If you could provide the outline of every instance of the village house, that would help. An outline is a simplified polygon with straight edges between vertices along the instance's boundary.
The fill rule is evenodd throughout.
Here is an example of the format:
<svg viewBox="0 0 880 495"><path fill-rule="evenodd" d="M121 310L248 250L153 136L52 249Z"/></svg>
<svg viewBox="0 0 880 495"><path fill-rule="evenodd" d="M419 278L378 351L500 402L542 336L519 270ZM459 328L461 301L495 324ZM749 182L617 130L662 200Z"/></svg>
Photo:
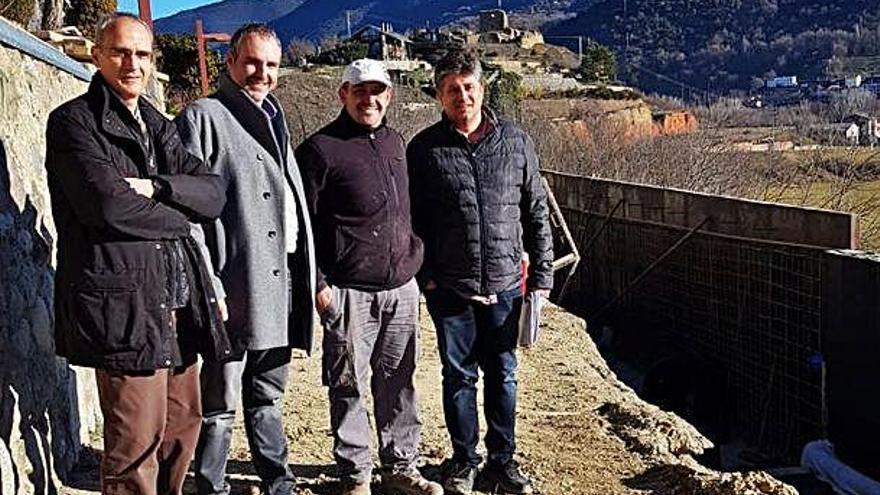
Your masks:
<svg viewBox="0 0 880 495"><path fill-rule="evenodd" d="M368 57L373 59L387 61L402 61L411 59L411 50L413 43L411 39L402 34L394 32L390 23L384 23L380 26L370 24L362 27L353 33L351 38L367 45L368 49Z"/></svg>
<svg viewBox="0 0 880 495"><path fill-rule="evenodd" d="M842 146L857 146L859 143L860 133L859 126L854 123L847 123L820 124L811 127L807 130L810 136L824 144Z"/></svg>
<svg viewBox="0 0 880 495"><path fill-rule="evenodd" d="M877 144L880 139L880 127L877 118L863 113L855 113L844 118L842 122L856 124L859 129L859 144L866 146L873 146Z"/></svg>

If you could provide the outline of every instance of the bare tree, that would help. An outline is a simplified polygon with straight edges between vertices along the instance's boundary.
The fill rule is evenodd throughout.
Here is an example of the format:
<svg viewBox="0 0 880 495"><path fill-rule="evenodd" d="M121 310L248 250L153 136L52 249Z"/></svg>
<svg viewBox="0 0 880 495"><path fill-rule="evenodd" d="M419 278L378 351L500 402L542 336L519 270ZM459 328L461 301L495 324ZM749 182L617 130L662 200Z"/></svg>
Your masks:
<svg viewBox="0 0 880 495"><path fill-rule="evenodd" d="M287 47L287 56L293 65L301 65L307 58L316 54L316 45L308 39L300 38L293 38Z"/></svg>
<svg viewBox="0 0 880 495"><path fill-rule="evenodd" d="M873 114L877 109L877 99L874 94L869 91L862 89L851 89L845 91L834 93L828 106L828 113L833 122L838 122L850 115L856 113L862 113Z"/></svg>

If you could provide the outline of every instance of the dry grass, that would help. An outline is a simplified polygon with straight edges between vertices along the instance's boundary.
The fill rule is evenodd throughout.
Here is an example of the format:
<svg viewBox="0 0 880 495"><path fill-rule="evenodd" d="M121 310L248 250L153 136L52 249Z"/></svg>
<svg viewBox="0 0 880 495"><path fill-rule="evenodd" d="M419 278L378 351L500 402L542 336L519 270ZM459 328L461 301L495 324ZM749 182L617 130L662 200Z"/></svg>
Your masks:
<svg viewBox="0 0 880 495"><path fill-rule="evenodd" d="M860 215L863 246L880 249L880 186L876 181L880 176L880 152L869 148L831 147L805 151L769 152L752 152L737 150L724 144L736 141L735 137L751 138L767 133L766 128L747 128L733 131L715 129L688 135L638 139L620 138L625 133L620 124L587 115L577 115L583 123L551 122L536 112L521 112L522 124L534 139L543 168L586 175L673 187L710 193L852 212ZM342 68L325 68L311 72L290 69L282 78L276 94L284 103L295 145L337 116L341 108L336 92ZM441 111L435 101L416 88L398 86L388 114L388 123L409 139L418 131L438 120ZM723 105L712 108L714 120L733 122L747 119ZM794 126L774 129L772 136L775 140L795 136ZM808 110L794 108L785 111L785 120L791 125Z"/></svg>

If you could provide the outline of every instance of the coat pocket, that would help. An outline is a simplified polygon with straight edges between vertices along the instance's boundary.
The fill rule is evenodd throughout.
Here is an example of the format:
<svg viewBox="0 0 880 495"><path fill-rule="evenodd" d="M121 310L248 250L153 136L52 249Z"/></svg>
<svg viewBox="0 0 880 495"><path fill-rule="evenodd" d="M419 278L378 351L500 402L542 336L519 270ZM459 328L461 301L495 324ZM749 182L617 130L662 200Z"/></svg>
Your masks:
<svg viewBox="0 0 880 495"><path fill-rule="evenodd" d="M143 282L143 270L131 270L120 273L109 273L85 272L76 286L72 308L77 330L86 340L93 343L106 356L114 354L137 352L143 347L146 335L145 312L143 297L139 290Z"/></svg>

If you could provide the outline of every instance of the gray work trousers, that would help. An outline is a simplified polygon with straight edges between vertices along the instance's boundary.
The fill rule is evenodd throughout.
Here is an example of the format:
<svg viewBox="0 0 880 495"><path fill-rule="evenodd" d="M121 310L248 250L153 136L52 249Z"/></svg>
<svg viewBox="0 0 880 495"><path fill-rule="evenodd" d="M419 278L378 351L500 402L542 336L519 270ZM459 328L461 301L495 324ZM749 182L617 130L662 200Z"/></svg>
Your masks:
<svg viewBox="0 0 880 495"><path fill-rule="evenodd" d="M379 445L379 457L382 467L392 472L406 471L414 468L417 460L421 426L414 383L414 373L418 350L419 327L418 323L419 291L414 279L402 286L388 291L371 292L334 287L332 305L321 315L324 324L323 351L323 381L329 388L331 423L334 436L334 455L343 480L369 481L373 465L370 447L370 424L364 402L369 376Z"/></svg>
<svg viewBox="0 0 880 495"><path fill-rule="evenodd" d="M291 495L297 482L287 462L288 451L281 406L288 377L291 349L286 347L265 350L248 350L242 360L219 363L204 361L200 375L203 412L202 425L196 450L194 467L197 492L201 495L224 495L229 493L230 487L225 478L226 465L233 433L233 425L240 392L243 409L246 435L255 469L261 480L261 493L271 495Z"/></svg>

